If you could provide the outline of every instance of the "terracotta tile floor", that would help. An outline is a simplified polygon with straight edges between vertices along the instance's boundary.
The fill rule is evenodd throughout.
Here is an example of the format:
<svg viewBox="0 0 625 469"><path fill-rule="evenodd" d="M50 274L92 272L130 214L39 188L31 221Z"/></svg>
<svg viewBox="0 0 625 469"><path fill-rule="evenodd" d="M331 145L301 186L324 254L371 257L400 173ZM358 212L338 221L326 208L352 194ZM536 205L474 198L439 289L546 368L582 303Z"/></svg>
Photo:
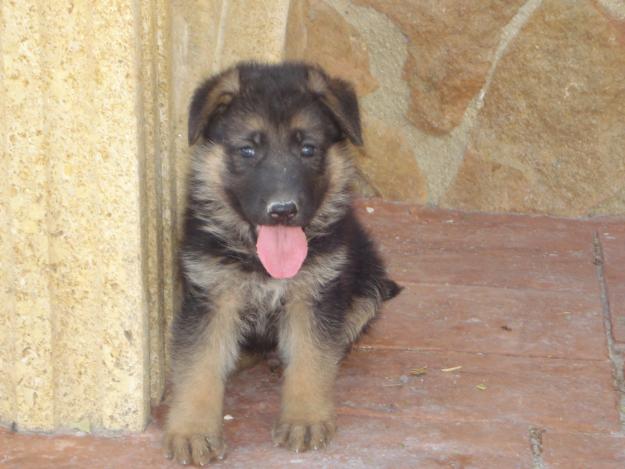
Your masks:
<svg viewBox="0 0 625 469"><path fill-rule="evenodd" d="M230 454L219 466L240 467L343 467L610 468L625 468L625 389L623 379L623 355L625 351L625 219L578 221L539 217L470 214L427 210L411 206L368 201L359 203L360 214L380 242L393 276L407 287L400 297L387 304L380 320L344 363L337 386L339 433L329 448L321 452L296 454L272 447L268 433L278 407L279 376L263 364L234 378L226 402L226 412L235 418L224 423ZM0 431L0 466L13 468L74 467L120 468L175 467L162 458L160 447L162 409L157 409L155 421L144 434L112 438L77 436L32 436ZM410 373L417 367L426 373L416 376Z"/></svg>

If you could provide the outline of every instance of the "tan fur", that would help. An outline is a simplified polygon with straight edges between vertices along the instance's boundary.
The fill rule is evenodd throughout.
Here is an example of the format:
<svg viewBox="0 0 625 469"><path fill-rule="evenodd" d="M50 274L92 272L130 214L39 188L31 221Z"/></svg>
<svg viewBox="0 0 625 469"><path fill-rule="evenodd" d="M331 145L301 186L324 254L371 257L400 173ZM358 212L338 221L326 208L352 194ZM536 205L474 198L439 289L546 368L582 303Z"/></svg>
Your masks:
<svg viewBox="0 0 625 469"><path fill-rule="evenodd" d="M195 188L194 195L200 200L213 200L224 196L222 179L225 169L225 153L223 147L216 145L207 146L201 145L194 148L191 160L191 172L202 184Z"/></svg>
<svg viewBox="0 0 625 469"><path fill-rule="evenodd" d="M283 360L287 365L284 374L281 415L273 431L273 439L276 444L286 446L295 451L302 451L309 448L317 449L323 447L331 438L335 430L335 420L333 398L334 384L341 354L339 350L330 344L323 344L318 341L314 323L314 314L312 310L311 299L303 297L296 297L287 305L287 312L280 330L280 352Z"/></svg>
<svg viewBox="0 0 625 469"><path fill-rule="evenodd" d="M214 307L214 313L211 315L193 349L183 357L176 357L176 364L173 390L170 409L166 426L167 446L169 454L180 462L193 462L203 464L216 457L223 457L225 451L222 435L224 387L227 376L234 369L237 359L240 327L239 312L242 304L237 295L225 293L219 295Z"/></svg>
<svg viewBox="0 0 625 469"><path fill-rule="evenodd" d="M220 264L218 260L210 256L204 255L192 255L186 252L182 257L183 271L191 285L217 293L222 289L227 295L227 288L236 281L242 281L243 274L234 266ZM231 280L228 282L223 282L224 277Z"/></svg>
<svg viewBox="0 0 625 469"><path fill-rule="evenodd" d="M246 134L255 131L261 131L266 130L268 126L264 119L260 116L255 114L250 114L245 117L244 123L244 128L240 130L242 134Z"/></svg>
<svg viewBox="0 0 625 469"><path fill-rule="evenodd" d="M323 75L317 70L311 69L308 74L308 84L307 82L308 89L317 94L322 94L326 93L328 89L328 85L327 81Z"/></svg>
<svg viewBox="0 0 625 469"><path fill-rule="evenodd" d="M309 112L299 112L290 120L290 127L293 129L309 129L318 127L319 123L317 119L312 116Z"/></svg>
<svg viewBox="0 0 625 469"><path fill-rule="evenodd" d="M236 371L243 371L247 369L251 368L257 365L261 361L263 357L258 354L240 353L236 366Z"/></svg>
<svg viewBox="0 0 625 469"><path fill-rule="evenodd" d="M306 295L309 299L317 299L321 292L321 288L336 278L341 272L347 261L347 253L345 248L342 247L330 253L318 257L304 266L295 278L291 280L289 289L294 292L302 296Z"/></svg>
<svg viewBox="0 0 625 469"><path fill-rule="evenodd" d="M353 303L346 316L345 327L345 338L346 344L352 344L360 335L364 327L373 319L380 307L381 303L381 299L361 297L362 298L354 298Z"/></svg>
<svg viewBox="0 0 625 469"><path fill-rule="evenodd" d="M201 182L195 189L194 195L198 200L211 202L211 208L210 213L203 217L201 211L198 215L204 223L204 229L222 239L233 250L247 253L255 247L249 231L249 226L232 208L227 202L223 184L225 169L225 160L226 156L223 147L214 144L210 147L202 146L196 147L192 155L191 169L196 178Z"/></svg>
<svg viewBox="0 0 625 469"><path fill-rule="evenodd" d="M339 144L329 149L327 155L327 168L329 180L329 186L322 203L315 217L307 229L307 234L311 237L322 235L330 224L342 217L351 202L351 196L349 190L349 186L354 176L354 168L349 146Z"/></svg>

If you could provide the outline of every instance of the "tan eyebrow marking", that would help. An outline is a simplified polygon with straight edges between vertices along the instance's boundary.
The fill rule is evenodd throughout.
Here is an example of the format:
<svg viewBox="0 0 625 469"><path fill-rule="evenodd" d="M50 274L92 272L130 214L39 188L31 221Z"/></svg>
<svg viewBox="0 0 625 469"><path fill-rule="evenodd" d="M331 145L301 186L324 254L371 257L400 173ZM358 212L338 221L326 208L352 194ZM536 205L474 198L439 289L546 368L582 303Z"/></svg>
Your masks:
<svg viewBox="0 0 625 469"><path fill-rule="evenodd" d="M304 129L318 126L318 122L310 113L306 112L298 112L291 120L290 124L291 128Z"/></svg>

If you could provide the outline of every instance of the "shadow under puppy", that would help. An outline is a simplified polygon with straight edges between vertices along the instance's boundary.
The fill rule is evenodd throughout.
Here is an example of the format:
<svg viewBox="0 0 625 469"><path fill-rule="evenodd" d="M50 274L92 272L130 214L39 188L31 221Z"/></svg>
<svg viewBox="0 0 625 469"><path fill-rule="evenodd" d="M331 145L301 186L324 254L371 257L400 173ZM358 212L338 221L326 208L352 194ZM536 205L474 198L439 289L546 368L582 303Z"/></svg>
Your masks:
<svg viewBox="0 0 625 469"><path fill-rule="evenodd" d="M172 392L165 439L167 455L182 463L204 464L225 454L222 434L224 383L239 361L277 349L284 366L281 413L272 433L274 443L298 451L324 447L335 432L333 390L339 362L378 311L382 302L395 296L401 288L387 276L380 257L352 211L350 186L354 170L349 144L362 145L358 103L352 87L344 81L330 78L318 67L300 63L264 64L242 63L206 81L195 91L189 111L189 143L193 147L184 237L181 247L183 304L174 321L172 335Z"/></svg>

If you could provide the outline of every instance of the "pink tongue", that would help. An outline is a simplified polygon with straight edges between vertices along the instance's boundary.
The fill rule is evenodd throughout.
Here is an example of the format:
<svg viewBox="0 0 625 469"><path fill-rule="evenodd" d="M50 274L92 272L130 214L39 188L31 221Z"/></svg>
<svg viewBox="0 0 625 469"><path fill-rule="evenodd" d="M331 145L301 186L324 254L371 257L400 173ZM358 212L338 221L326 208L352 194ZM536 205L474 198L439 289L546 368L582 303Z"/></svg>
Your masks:
<svg viewBox="0 0 625 469"><path fill-rule="evenodd" d="M301 227L290 227L279 225L273 226L261 225L259 228L257 244L257 252L261 262L267 271L273 278L280 279L290 278L296 275L300 269L307 255L308 246L305 235Z"/></svg>

